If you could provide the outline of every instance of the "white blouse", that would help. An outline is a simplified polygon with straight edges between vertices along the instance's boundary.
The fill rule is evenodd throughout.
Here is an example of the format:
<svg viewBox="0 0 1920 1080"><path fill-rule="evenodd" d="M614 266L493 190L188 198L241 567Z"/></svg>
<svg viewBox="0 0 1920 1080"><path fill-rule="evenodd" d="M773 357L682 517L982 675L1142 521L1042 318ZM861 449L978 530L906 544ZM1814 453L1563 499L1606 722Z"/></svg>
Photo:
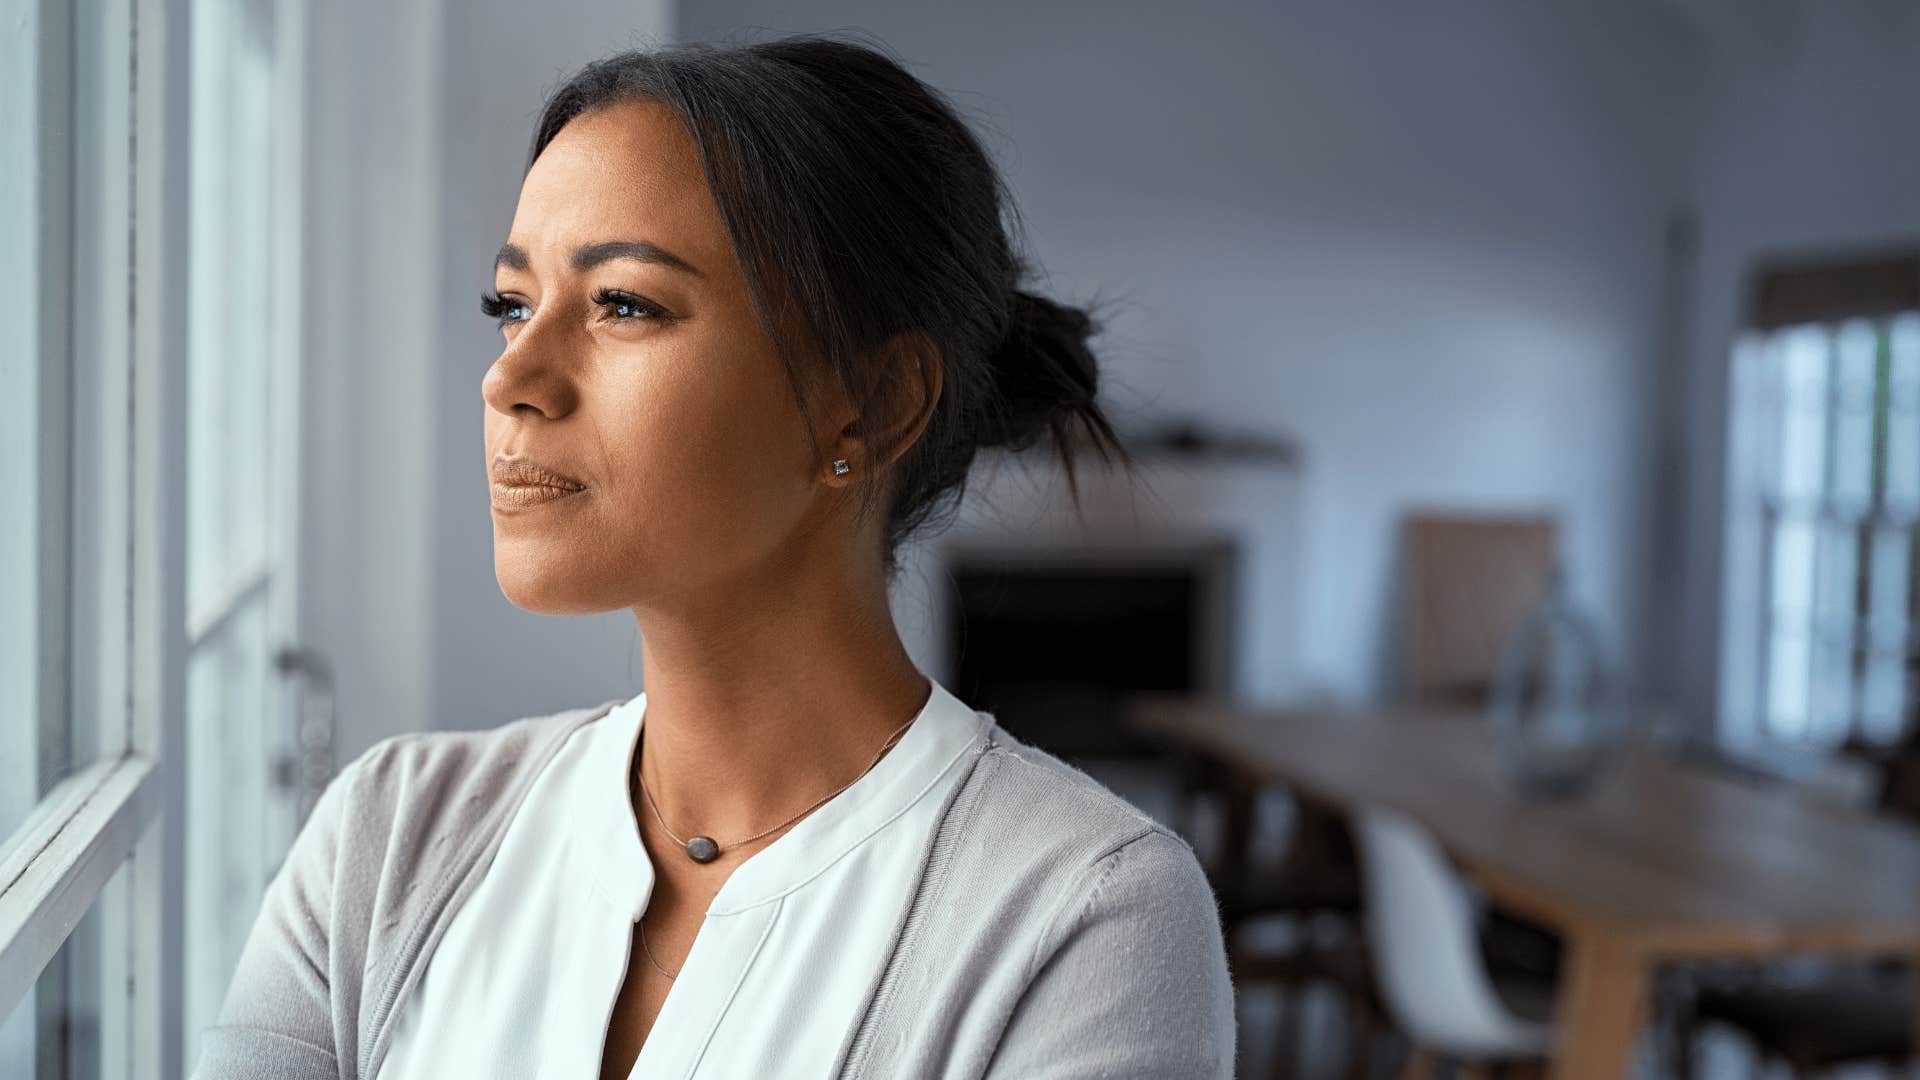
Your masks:
<svg viewBox="0 0 1920 1080"><path fill-rule="evenodd" d="M870 771L735 868L714 899L629 1076L636 1078L828 1075L852 1033L912 894L946 795L963 779L962 760L992 723L932 679L931 695L900 740ZM645 714L644 691L573 734L531 785L482 880L457 912L409 997L398 1004L391 1044L374 1080L445 1078L597 1078L612 1008L625 977L635 926L649 902L654 872L632 811L626 774Z"/></svg>

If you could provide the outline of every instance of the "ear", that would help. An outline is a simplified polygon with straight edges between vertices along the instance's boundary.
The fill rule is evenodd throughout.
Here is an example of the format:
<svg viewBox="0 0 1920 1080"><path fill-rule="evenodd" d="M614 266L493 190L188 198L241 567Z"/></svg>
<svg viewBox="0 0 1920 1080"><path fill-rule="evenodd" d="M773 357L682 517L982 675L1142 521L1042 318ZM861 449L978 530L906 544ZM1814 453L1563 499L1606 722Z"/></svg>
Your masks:
<svg viewBox="0 0 1920 1080"><path fill-rule="evenodd" d="M870 361L878 366L879 375L873 399L863 415L843 413L846 418L828 447L829 455L822 468L825 483L840 487L848 486L900 458L918 441L930 421L943 387L943 367L938 345L922 330L897 332L874 351ZM845 475L834 475L833 460L845 459L850 467Z"/></svg>

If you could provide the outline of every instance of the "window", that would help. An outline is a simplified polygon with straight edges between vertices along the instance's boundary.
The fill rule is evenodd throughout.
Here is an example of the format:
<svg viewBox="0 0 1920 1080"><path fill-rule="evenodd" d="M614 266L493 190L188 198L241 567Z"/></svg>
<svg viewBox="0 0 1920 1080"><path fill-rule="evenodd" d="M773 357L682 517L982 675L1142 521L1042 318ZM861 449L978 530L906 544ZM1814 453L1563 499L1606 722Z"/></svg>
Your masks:
<svg viewBox="0 0 1920 1080"><path fill-rule="evenodd" d="M179 609L166 568L178 562L169 509L175 497L182 284L168 269L178 257L184 174L166 136L179 130L183 98L167 80L177 48L164 31L177 13L165 3L25 1L9 7L0 73L9 105L0 115L0 222L7 254L0 276L10 313L5 378L19 398L0 432L0 470L19 507L0 537L0 794L0 1075L147 1076L169 1044L160 996L168 930L180 907L166 889L167 852L175 843L166 812L177 777L178 665L167 662Z"/></svg>
<svg viewBox="0 0 1920 1080"><path fill-rule="evenodd" d="M1833 746L1849 741L1888 745L1920 730L1920 453L1920 257L1895 257L1823 267L1781 269L1761 276L1754 325L1735 345L1731 375L1722 726L1731 741L1782 740Z"/></svg>
<svg viewBox="0 0 1920 1080"><path fill-rule="evenodd" d="M0 478L17 502L0 534L0 1076L177 1078L189 1071L267 883L332 765L325 740L302 739L297 676L315 668L292 642L297 424L302 5L291 0L8 0L0 48L0 294L8 299L10 340L0 366L15 402L0 430Z"/></svg>

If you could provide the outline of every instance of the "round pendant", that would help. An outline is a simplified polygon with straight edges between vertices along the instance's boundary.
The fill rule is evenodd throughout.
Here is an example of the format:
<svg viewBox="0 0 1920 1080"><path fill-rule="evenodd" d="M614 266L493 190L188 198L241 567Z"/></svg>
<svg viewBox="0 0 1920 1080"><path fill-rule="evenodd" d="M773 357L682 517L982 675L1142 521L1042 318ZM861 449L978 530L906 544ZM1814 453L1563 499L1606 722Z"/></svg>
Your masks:
<svg viewBox="0 0 1920 1080"><path fill-rule="evenodd" d="M719 855L719 848L716 842L709 837L697 836L687 842L686 847L687 853L694 861L704 864L713 861Z"/></svg>

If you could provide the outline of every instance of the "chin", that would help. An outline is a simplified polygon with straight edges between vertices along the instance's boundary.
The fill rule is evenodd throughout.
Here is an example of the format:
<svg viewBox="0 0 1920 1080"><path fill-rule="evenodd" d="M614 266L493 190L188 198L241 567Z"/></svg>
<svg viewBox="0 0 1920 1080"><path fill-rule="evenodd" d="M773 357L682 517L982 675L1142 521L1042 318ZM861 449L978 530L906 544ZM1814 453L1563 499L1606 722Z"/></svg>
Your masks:
<svg viewBox="0 0 1920 1080"><path fill-rule="evenodd" d="M567 614L576 610L569 598L558 594L542 582L526 580L496 571L496 578L503 594L515 607L538 614Z"/></svg>
<svg viewBox="0 0 1920 1080"><path fill-rule="evenodd" d="M497 582L504 596L515 606L533 613L558 615L599 613L620 606L600 603L597 598L582 592L580 587L589 577L569 560L543 557L541 553L505 550L496 547L495 569Z"/></svg>

